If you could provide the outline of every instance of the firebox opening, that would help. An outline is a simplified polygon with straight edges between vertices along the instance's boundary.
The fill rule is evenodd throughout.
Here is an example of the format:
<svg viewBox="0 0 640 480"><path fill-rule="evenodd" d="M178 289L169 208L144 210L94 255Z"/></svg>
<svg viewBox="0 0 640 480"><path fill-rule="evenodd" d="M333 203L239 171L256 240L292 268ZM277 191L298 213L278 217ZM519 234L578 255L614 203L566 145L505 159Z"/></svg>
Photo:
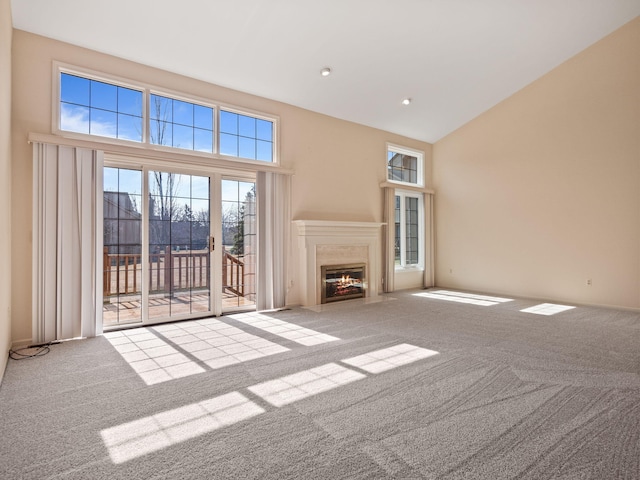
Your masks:
<svg viewBox="0 0 640 480"><path fill-rule="evenodd" d="M350 264L348 265L329 265L321 266L322 289L321 304L344 300L365 297L365 264Z"/></svg>

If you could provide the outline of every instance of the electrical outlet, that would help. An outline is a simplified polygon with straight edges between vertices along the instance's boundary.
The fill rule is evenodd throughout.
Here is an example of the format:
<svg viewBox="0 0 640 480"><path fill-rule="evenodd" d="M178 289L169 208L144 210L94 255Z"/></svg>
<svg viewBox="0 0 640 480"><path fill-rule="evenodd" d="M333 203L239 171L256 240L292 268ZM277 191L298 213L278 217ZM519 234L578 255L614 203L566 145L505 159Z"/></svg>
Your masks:
<svg viewBox="0 0 640 480"><path fill-rule="evenodd" d="M592 286L592 278L591 280L590 278L586 280L586 285L588 286Z"/></svg>

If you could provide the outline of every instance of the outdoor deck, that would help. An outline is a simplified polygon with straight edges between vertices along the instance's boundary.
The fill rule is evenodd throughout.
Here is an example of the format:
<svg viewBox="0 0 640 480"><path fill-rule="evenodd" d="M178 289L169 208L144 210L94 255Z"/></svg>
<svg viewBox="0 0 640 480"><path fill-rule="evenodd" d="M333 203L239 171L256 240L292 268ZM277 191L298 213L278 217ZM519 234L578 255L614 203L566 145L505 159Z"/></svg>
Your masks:
<svg viewBox="0 0 640 480"><path fill-rule="evenodd" d="M165 319L173 316L204 313L209 312L209 301L210 255L208 250L175 252L168 249L159 253L150 254L149 269L149 319ZM142 313L142 259L140 254L110 254L105 246L103 264L103 326L110 326L140 322ZM238 307L250 307L254 305L253 283L246 284L250 276L245 268L245 263L239 258L224 250L223 255L222 284L223 294L222 309L226 310Z"/></svg>

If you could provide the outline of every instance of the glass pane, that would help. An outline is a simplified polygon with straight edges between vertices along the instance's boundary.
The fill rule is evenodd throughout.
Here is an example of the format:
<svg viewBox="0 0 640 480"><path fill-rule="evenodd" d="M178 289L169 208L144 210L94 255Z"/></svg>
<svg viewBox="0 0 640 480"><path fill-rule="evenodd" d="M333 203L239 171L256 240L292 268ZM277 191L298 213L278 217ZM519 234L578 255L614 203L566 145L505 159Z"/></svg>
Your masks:
<svg viewBox="0 0 640 480"><path fill-rule="evenodd" d="M257 119L257 139L263 140L271 142L273 141L273 122L260 119Z"/></svg>
<svg viewBox="0 0 640 480"><path fill-rule="evenodd" d="M116 192L118 191L118 173L119 169L115 168L105 167L103 171L103 191Z"/></svg>
<svg viewBox="0 0 640 480"><path fill-rule="evenodd" d="M239 135L246 137L255 138L256 136L256 118L250 117L243 115L239 115Z"/></svg>
<svg viewBox="0 0 640 480"><path fill-rule="evenodd" d="M193 176L192 179L192 197L200 199L209 199L209 177Z"/></svg>
<svg viewBox="0 0 640 480"><path fill-rule="evenodd" d="M237 114L221 110L220 113L220 132L225 133L237 135L238 133L238 116Z"/></svg>
<svg viewBox="0 0 640 480"><path fill-rule="evenodd" d="M238 201L245 201L248 196L252 196L255 191L255 184L252 182L245 182L240 181L236 182L232 182L238 184Z"/></svg>
<svg viewBox="0 0 640 480"><path fill-rule="evenodd" d="M63 102L71 103L79 105L88 106L90 105L90 80L61 72L60 81L60 86L61 90L60 95L60 100Z"/></svg>
<svg viewBox="0 0 640 480"><path fill-rule="evenodd" d="M194 126L203 129L209 130L213 130L213 109L209 107L206 107L198 105L194 105Z"/></svg>
<svg viewBox="0 0 640 480"><path fill-rule="evenodd" d="M252 159L256 160L256 140L251 138L239 137L239 156L243 158Z"/></svg>
<svg viewBox="0 0 640 480"><path fill-rule="evenodd" d="M222 183L222 201L238 201L239 197L238 190L238 182L224 181Z"/></svg>
<svg viewBox="0 0 640 480"><path fill-rule="evenodd" d="M177 100L173 100L173 121L175 124L179 124L187 126L193 126L194 108L194 104L186 102Z"/></svg>
<svg viewBox="0 0 640 480"><path fill-rule="evenodd" d="M137 195L130 195L125 192L117 192L118 218L124 219L141 218L141 210L140 205L141 197Z"/></svg>
<svg viewBox="0 0 640 480"><path fill-rule="evenodd" d="M117 134L117 114L114 112L110 112L92 108L90 110L90 134L115 138Z"/></svg>
<svg viewBox="0 0 640 480"><path fill-rule="evenodd" d="M162 175L164 176L167 193L173 197L179 197L182 199L190 199L191 193L191 176L189 175L170 173L163 172Z"/></svg>
<svg viewBox="0 0 640 480"><path fill-rule="evenodd" d="M133 170L119 169L119 191L127 192L131 194L141 195L142 179L142 172L138 170Z"/></svg>
<svg viewBox="0 0 640 480"><path fill-rule="evenodd" d="M117 87L106 83L95 81L91 81L91 107L98 108L115 112L117 111Z"/></svg>
<svg viewBox="0 0 640 480"><path fill-rule="evenodd" d="M213 132L209 130L206 130L195 128L193 132L194 138L194 142L193 149L196 151L206 152L213 153Z"/></svg>
<svg viewBox="0 0 640 480"><path fill-rule="evenodd" d="M182 216L181 214L179 220L171 222L171 244L177 246L179 251L181 249L185 250L189 248L191 237L190 226L190 222L184 220L183 214Z"/></svg>
<svg viewBox="0 0 640 480"><path fill-rule="evenodd" d="M90 129L89 126L90 108L63 103L61 103L60 122L60 129L63 130L89 134Z"/></svg>
<svg viewBox="0 0 640 480"><path fill-rule="evenodd" d="M272 162L273 160L273 143L259 140L257 142L257 160Z"/></svg>
<svg viewBox="0 0 640 480"><path fill-rule="evenodd" d="M117 111L120 113L142 117L142 92L135 90L122 87L118 87L118 102Z"/></svg>
<svg viewBox="0 0 640 480"><path fill-rule="evenodd" d="M167 220L149 220L149 236L150 244L157 245L160 247L160 250L164 251L164 248L171 243L170 230L170 222Z"/></svg>
<svg viewBox="0 0 640 480"><path fill-rule="evenodd" d="M220 133L220 154L225 155L234 156L238 156L238 138L237 136L224 133Z"/></svg>
<svg viewBox="0 0 640 480"><path fill-rule="evenodd" d="M201 222L202 221L208 221L208 216L204 215L209 211L209 200L203 199L191 199L191 208L193 216L193 221Z"/></svg>
<svg viewBox="0 0 640 480"><path fill-rule="evenodd" d="M173 129L173 147L179 148L193 150L193 128L188 126L178 125L180 124L174 124Z"/></svg>
<svg viewBox="0 0 640 480"><path fill-rule="evenodd" d="M168 122L172 122L173 119L172 114L172 100L158 95L150 94L150 104L149 108L150 114L150 118L153 120L160 120Z"/></svg>
<svg viewBox="0 0 640 480"><path fill-rule="evenodd" d="M173 139L173 124L166 122L158 120L150 120L150 141L152 144L163 145L172 145Z"/></svg>
<svg viewBox="0 0 640 480"><path fill-rule="evenodd" d="M130 115L118 114L117 138L142 142L142 118Z"/></svg>

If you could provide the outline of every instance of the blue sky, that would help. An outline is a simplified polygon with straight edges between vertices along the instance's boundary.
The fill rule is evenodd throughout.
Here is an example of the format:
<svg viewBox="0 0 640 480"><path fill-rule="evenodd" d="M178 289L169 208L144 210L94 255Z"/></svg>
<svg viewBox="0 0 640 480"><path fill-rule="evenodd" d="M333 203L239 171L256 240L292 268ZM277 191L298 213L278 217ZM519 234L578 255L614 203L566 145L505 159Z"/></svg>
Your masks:
<svg viewBox="0 0 640 480"><path fill-rule="evenodd" d="M141 142L143 141L143 91L110 84L69 74L61 73L60 126L62 130ZM155 94L151 94L149 111L150 119L149 143L203 152L213 153L214 135L214 108ZM228 111L220 110L220 154L269 162L273 161L273 122Z"/></svg>

